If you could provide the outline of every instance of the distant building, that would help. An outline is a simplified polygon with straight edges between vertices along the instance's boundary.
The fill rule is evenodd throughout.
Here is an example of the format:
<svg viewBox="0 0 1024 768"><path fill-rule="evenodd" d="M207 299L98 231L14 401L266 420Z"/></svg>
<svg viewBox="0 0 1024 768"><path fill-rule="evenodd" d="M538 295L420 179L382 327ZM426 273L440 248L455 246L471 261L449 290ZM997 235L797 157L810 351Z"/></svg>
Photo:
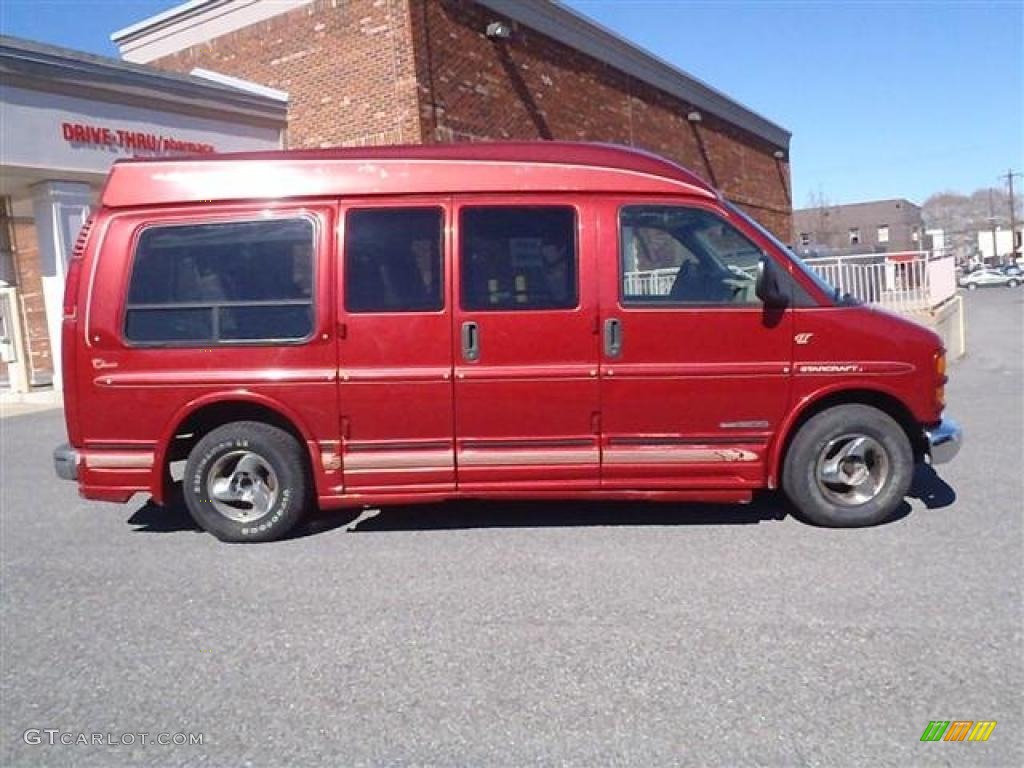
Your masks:
<svg viewBox="0 0 1024 768"><path fill-rule="evenodd" d="M1018 226L1015 233L1015 237L1011 238L1011 232L1008 228L998 227L994 230L978 230L977 235L977 243L980 260L984 262L1005 263L1021 256L1022 246L1024 239L1024 226Z"/></svg>
<svg viewBox="0 0 1024 768"><path fill-rule="evenodd" d="M925 241L930 250L937 254L946 255L952 255L952 244L949 240L945 231L941 228L929 228L925 230Z"/></svg>
<svg viewBox="0 0 1024 768"><path fill-rule="evenodd" d="M841 205L832 205L793 210L794 251L805 257L877 253L890 253L921 250L924 224L920 207L905 199L894 199Z"/></svg>

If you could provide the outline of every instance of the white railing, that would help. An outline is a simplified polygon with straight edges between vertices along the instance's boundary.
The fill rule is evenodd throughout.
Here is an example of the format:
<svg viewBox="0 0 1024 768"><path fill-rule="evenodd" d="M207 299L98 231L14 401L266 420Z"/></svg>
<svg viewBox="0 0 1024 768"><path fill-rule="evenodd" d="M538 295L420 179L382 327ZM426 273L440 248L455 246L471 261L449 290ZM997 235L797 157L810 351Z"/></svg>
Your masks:
<svg viewBox="0 0 1024 768"><path fill-rule="evenodd" d="M932 307L939 305L957 294L957 284L955 258L951 255L929 260L927 268L927 272L930 302Z"/></svg>
<svg viewBox="0 0 1024 768"><path fill-rule="evenodd" d="M670 292L679 267L671 267L645 271L634 271L626 272L624 276L624 296L668 296Z"/></svg>
<svg viewBox="0 0 1024 768"><path fill-rule="evenodd" d="M916 311L930 309L952 297L956 292L955 263L952 257L933 258L925 251L897 254L875 254L805 259L805 263L843 294L849 293L861 301L880 305L900 311Z"/></svg>
<svg viewBox="0 0 1024 768"><path fill-rule="evenodd" d="M644 271L629 271L624 274L624 296L668 296L675 281L679 268L673 267ZM728 268L738 276L752 281L756 279L756 265L749 267L743 268L732 266Z"/></svg>
<svg viewBox="0 0 1024 768"><path fill-rule="evenodd" d="M932 258L926 252L897 254L874 254L806 259L805 263L843 294L849 293L861 301L884 306L899 311L920 311L937 306L956 294L955 262L952 256ZM673 267L644 271L631 271L624 274L624 293L628 296L668 296L679 268ZM753 270L744 270L749 277L754 278Z"/></svg>

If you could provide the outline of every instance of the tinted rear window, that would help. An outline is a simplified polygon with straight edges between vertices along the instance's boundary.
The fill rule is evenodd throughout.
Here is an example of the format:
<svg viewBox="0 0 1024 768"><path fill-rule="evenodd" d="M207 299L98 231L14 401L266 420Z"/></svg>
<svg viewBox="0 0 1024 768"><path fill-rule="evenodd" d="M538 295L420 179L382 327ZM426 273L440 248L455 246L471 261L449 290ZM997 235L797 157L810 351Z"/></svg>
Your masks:
<svg viewBox="0 0 1024 768"><path fill-rule="evenodd" d="M308 218L150 227L142 233L135 253L125 323L125 339L138 343L208 344L243 341L294 341L310 336L313 326L314 226Z"/></svg>

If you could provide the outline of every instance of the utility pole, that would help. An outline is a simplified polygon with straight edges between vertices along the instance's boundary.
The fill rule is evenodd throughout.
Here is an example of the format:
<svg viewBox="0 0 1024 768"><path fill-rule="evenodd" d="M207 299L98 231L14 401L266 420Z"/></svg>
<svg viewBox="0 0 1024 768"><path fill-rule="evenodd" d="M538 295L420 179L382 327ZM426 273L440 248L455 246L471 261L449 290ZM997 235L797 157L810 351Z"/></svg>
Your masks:
<svg viewBox="0 0 1024 768"><path fill-rule="evenodd" d="M1006 180L1008 187L1009 204L1010 235L1010 239L1011 263L1015 261L1017 256L1016 243L1016 231L1015 204L1013 184L1014 177L1021 177L1022 173L1015 173L1012 169L1008 169L1007 173L999 178Z"/></svg>
<svg viewBox="0 0 1024 768"><path fill-rule="evenodd" d="M1001 260L998 253L996 229L996 218L994 211L992 189L988 189L989 205L989 213L988 220L990 225L992 246L992 264L987 266L997 267L1001 265Z"/></svg>

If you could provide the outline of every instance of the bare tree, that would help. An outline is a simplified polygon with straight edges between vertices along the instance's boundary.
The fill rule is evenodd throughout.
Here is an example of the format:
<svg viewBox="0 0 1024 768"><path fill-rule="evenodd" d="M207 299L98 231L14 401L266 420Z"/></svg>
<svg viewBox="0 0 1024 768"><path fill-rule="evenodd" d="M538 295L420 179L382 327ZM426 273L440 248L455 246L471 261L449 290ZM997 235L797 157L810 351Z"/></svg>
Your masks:
<svg viewBox="0 0 1024 768"><path fill-rule="evenodd" d="M812 224L811 241L815 249L832 250L841 247L840 234L837 229L837 218L835 206L825 193L823 189L819 186L816 190L812 190L808 195L807 208L813 211L811 220Z"/></svg>
<svg viewBox="0 0 1024 768"><path fill-rule="evenodd" d="M964 259L973 257L977 250L977 232L988 231L994 227L1008 227L1010 222L1008 193L1004 188L980 188L969 195L946 191L932 195L923 203L922 212L926 227L943 229L948 244L957 256ZM1015 199L1018 221L1020 217L1020 201Z"/></svg>

